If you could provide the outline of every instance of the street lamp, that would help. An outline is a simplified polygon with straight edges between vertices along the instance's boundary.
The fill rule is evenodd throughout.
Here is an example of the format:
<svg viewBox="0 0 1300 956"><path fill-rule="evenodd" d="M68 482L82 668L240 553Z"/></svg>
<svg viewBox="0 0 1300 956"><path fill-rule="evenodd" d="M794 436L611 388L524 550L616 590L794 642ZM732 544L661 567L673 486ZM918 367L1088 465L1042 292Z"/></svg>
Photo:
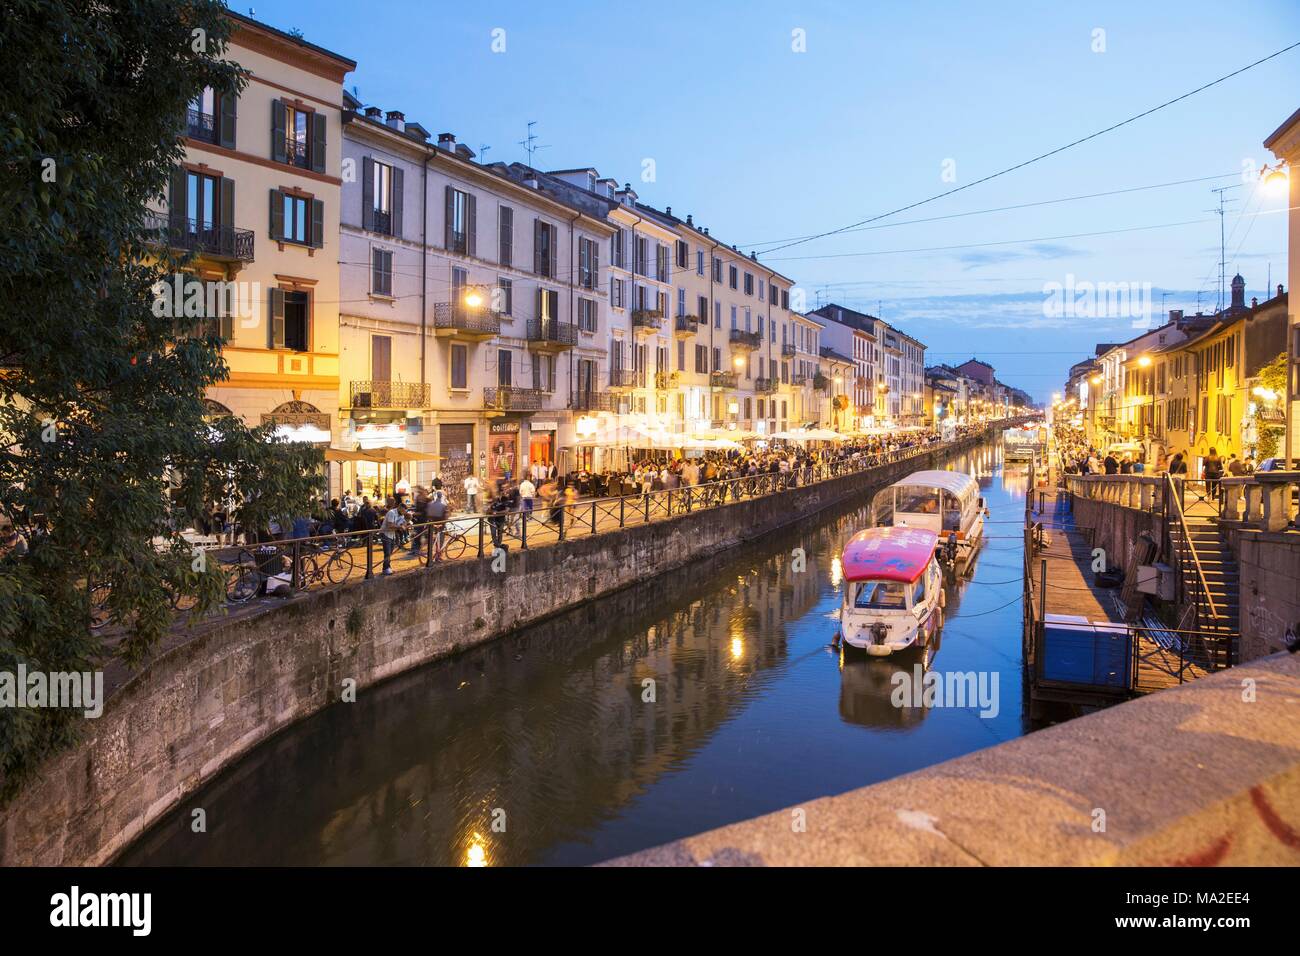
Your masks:
<svg viewBox="0 0 1300 956"><path fill-rule="evenodd" d="M464 297L464 302L468 307L476 309L482 305L483 301L483 296L476 290L472 289L467 291Z"/></svg>

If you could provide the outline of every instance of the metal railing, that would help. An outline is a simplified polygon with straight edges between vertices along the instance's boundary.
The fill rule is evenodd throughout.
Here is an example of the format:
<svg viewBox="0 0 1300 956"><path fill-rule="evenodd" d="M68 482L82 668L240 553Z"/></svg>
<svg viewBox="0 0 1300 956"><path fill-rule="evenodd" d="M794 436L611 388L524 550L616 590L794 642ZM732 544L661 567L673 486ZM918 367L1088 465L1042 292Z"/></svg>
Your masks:
<svg viewBox="0 0 1300 956"><path fill-rule="evenodd" d="M618 411L618 397L608 392L592 391L578 391L571 398L570 404L573 409L587 411Z"/></svg>
<svg viewBox="0 0 1300 956"><path fill-rule="evenodd" d="M715 371L710 374L710 385L715 388L732 389L736 389L738 382L738 378L737 373L728 371Z"/></svg>
<svg viewBox="0 0 1300 956"><path fill-rule="evenodd" d="M484 407L501 411L537 411L541 409L544 392L540 389L511 386L484 387Z"/></svg>
<svg viewBox="0 0 1300 956"><path fill-rule="evenodd" d="M144 222L145 228L156 236L156 241L171 248L222 259L253 262L255 243L253 231L232 226L203 223L193 219L172 216L162 213L147 213Z"/></svg>
<svg viewBox="0 0 1300 956"><path fill-rule="evenodd" d="M611 368L609 372L609 383L611 388L627 388L644 387L645 381L644 375L640 370L621 368Z"/></svg>
<svg viewBox="0 0 1300 956"><path fill-rule="evenodd" d="M796 346L792 343L783 343L781 350L782 357L792 357L796 355Z"/></svg>
<svg viewBox="0 0 1300 956"><path fill-rule="evenodd" d="M574 346L577 342L577 327L572 324L562 322L555 318L529 319L527 330L529 343L551 344L557 346Z"/></svg>
<svg viewBox="0 0 1300 956"><path fill-rule="evenodd" d="M1216 625L1223 623L1207 581L1195 543L1189 532L1182 503L1182 490L1176 486L1177 478L1166 474L1164 478L1166 492L1165 496L1166 524L1171 552L1177 555L1180 581L1188 580L1190 570L1194 569L1197 581L1209 610L1209 614ZM1193 624L1200 623L1199 597L1194 597L1191 603L1194 610ZM1180 531L1178 535L1173 534L1176 528Z"/></svg>
<svg viewBox="0 0 1300 956"><path fill-rule="evenodd" d="M433 328L438 329L485 335L496 335L500 333L501 322L499 313L482 307L475 308L458 302L434 302L433 317Z"/></svg>
<svg viewBox="0 0 1300 956"><path fill-rule="evenodd" d="M187 109L186 120L186 132L189 137L209 142L216 142L216 119L214 114L194 109Z"/></svg>
<svg viewBox="0 0 1300 956"><path fill-rule="evenodd" d="M633 311L631 318L632 326L635 331L657 331L661 328L662 320L662 313L656 309L639 309Z"/></svg>
<svg viewBox="0 0 1300 956"><path fill-rule="evenodd" d="M758 332L747 331L739 329L731 329L729 333L729 342L734 345L752 350L758 349L761 345L761 336Z"/></svg>
<svg viewBox="0 0 1300 956"><path fill-rule="evenodd" d="M754 380L754 391L757 393L769 393L777 391L778 383L774 378L761 377Z"/></svg>
<svg viewBox="0 0 1300 956"><path fill-rule="evenodd" d="M694 317L690 316L677 316L674 321L674 334L678 337L688 337L696 332L698 327Z"/></svg>
<svg viewBox="0 0 1300 956"><path fill-rule="evenodd" d="M427 383L423 384L414 382L364 380L350 382L351 408L427 408L430 403L430 387Z"/></svg>

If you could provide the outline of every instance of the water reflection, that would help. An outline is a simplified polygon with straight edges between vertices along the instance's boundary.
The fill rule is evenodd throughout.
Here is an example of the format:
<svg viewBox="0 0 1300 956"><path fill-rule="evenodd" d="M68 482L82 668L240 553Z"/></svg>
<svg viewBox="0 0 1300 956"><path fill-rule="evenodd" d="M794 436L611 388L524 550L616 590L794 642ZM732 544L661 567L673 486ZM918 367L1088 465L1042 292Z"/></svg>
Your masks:
<svg viewBox="0 0 1300 956"><path fill-rule="evenodd" d="M767 537L758 546L705 560L494 643L363 692L356 704L331 708L263 745L155 827L123 856L131 864L420 864L472 866L592 862L903 773L1020 734L1019 606L995 610L1019 591L997 583L1019 568L1019 535L991 536L972 578L950 585L942 642L892 661L844 657L830 651L839 599L838 555L844 541L866 523L866 507L831 512L816 524ZM983 721L972 710L893 707L891 675L917 664L938 669L999 669L1004 698L999 718ZM1020 514L1011 502L1018 489L1001 477L996 445L981 447L956 467L977 472L996 519ZM207 809L208 834L189 831L190 809Z"/></svg>

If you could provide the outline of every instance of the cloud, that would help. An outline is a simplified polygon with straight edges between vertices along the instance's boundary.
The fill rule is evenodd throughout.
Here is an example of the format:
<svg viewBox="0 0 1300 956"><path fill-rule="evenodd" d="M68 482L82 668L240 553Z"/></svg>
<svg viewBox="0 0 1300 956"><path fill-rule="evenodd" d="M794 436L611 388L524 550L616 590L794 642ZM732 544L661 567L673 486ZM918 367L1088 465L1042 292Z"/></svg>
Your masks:
<svg viewBox="0 0 1300 956"><path fill-rule="evenodd" d="M1070 257L1084 257L1091 254L1079 248L1057 243L1033 243L1017 249L986 249L972 250L958 254L956 258L967 270L1019 261L1035 261L1052 260Z"/></svg>

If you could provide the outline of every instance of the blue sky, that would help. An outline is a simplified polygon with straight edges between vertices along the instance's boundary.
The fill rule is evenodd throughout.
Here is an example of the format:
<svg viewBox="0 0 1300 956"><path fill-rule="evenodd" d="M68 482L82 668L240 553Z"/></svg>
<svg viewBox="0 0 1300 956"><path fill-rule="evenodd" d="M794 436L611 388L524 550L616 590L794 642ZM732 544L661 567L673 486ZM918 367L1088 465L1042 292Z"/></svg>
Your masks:
<svg viewBox="0 0 1300 956"><path fill-rule="evenodd" d="M1095 343L1132 337L1132 319L1046 319L1044 286L1071 281L1150 283L1153 308L1215 308L1218 294L1219 222L1212 187L1227 186L1228 275L1242 271L1252 296L1285 279L1285 199L1260 189L1242 168L1272 161L1261 142L1300 105L1300 48L1138 122L1017 172L859 230L763 254L780 240L827 231L931 196L1107 127L1300 40L1300 4L1294 2L994 3L861 2L449 3L261 0L256 18L350 57L360 64L347 82L367 105L400 110L435 133L449 131L492 161L523 160L526 123L537 121L540 168L588 166L633 185L644 200L709 226L713 235L759 256L808 291L809 305L832 300L880 314L926 342L929 362L985 357L1006 381L1045 399ZM996 212L989 209L1186 181L1202 181ZM505 52L492 52L493 30L504 30ZM794 30L804 30L806 52L792 50ZM646 159L654 162L654 182L641 179ZM1094 52L1096 30L1104 30L1104 52Z"/></svg>

